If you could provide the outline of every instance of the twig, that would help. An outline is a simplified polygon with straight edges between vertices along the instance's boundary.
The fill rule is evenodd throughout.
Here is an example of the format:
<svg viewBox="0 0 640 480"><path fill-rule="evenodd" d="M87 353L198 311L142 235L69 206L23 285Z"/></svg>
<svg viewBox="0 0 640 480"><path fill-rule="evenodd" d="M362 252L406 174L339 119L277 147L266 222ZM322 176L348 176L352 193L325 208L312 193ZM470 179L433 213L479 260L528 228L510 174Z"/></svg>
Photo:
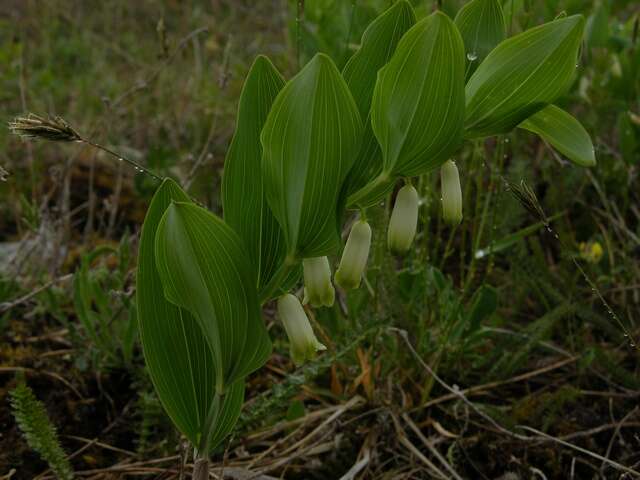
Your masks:
<svg viewBox="0 0 640 480"><path fill-rule="evenodd" d="M424 435L407 414L403 412L402 417L404 420L414 432L422 442L431 452L438 460L449 473L450 473L451 477L457 480L463 480L461 476L457 473L449 463L431 443Z"/></svg>
<svg viewBox="0 0 640 480"><path fill-rule="evenodd" d="M147 78L142 80L123 93L111 103L110 107L114 109L128 97L148 87L150 83L154 81L168 64L170 64L179 52L195 37L200 34L208 32L208 27L200 27L182 38L174 50Z"/></svg>
<svg viewBox="0 0 640 480"><path fill-rule="evenodd" d="M370 449L367 445L363 449L364 453L363 458L356 462L344 475L340 477L340 480L354 480L357 475L369 464L371 458Z"/></svg>
<svg viewBox="0 0 640 480"><path fill-rule="evenodd" d="M476 394L496 387L512 383L516 383L562 367L576 361L579 357L571 357L545 367L510 378L506 380L492 382L467 388L459 391L464 395ZM434 399L427 402L412 409L411 412L413 412L439 404L459 397L456 393L451 393Z"/></svg>
<svg viewBox="0 0 640 480"><path fill-rule="evenodd" d="M84 443L86 447L92 446L94 445L104 449L124 454L128 456L135 456L138 455L134 452L116 447L102 442L98 441L98 438L90 439L78 436L72 435L64 435L65 438L76 440ZM79 452L75 452L76 457Z"/></svg>
<svg viewBox="0 0 640 480"><path fill-rule="evenodd" d="M195 176L195 174L204 161L210 156L207 155L210 144L214 136L217 125L218 115L218 109L216 109L212 120L210 126L207 138L203 147L196 161L193 165L189 172L186 180L184 186L185 190L189 189Z"/></svg>
<svg viewBox="0 0 640 480"><path fill-rule="evenodd" d="M32 145L27 145L27 156L30 175L31 200L34 204L36 201L36 192L35 169L33 150ZM26 84L24 72L24 54L25 50L21 49L19 68L19 83L21 103L24 112L27 110L26 92Z"/></svg>
<svg viewBox="0 0 640 480"><path fill-rule="evenodd" d="M523 441L528 441L533 440L529 437L512 432L498 424L492 417L485 413L468 400L460 389L451 387L438 376L435 372L420 356L415 350L408 338L408 335L406 331L395 327L389 327L389 330L395 332L403 339L413 356L432 377L443 387L462 401L499 431L513 438Z"/></svg>
<svg viewBox="0 0 640 480"><path fill-rule="evenodd" d="M585 454L593 458L603 461L619 470L621 470L634 475L640 478L640 472L637 471L612 460L606 458L601 455L560 439L552 436L528 426L521 425L517 427L525 430L567 447Z"/></svg>
<svg viewBox="0 0 640 480"><path fill-rule="evenodd" d="M17 306L26 302L43 291L58 283L65 281L73 277L73 274L68 274L52 280L23 296L10 301L1 303L0 306L0 314L1 314Z"/></svg>
<svg viewBox="0 0 640 480"><path fill-rule="evenodd" d="M300 70L301 64L300 55L301 57L301 45L302 41L301 36L301 22L303 21L305 0L298 0L297 3L296 20L296 53L297 69Z"/></svg>
<svg viewBox="0 0 640 480"><path fill-rule="evenodd" d="M391 413L391 417L394 423L399 442L404 446L427 466L431 474L438 478L446 480L448 477L432 462L425 456L410 442L400 424L395 414Z"/></svg>
<svg viewBox="0 0 640 480"><path fill-rule="evenodd" d="M79 399L84 399L81 393L69 382L61 376L56 373L52 372L37 370L31 368L25 367L0 367L0 373L6 373L21 372L33 374L39 374L47 376L55 379L59 381L69 388Z"/></svg>
<svg viewBox="0 0 640 480"><path fill-rule="evenodd" d="M344 413L359 404L364 402L363 398L359 396L355 396L337 410L306 436L281 453L286 454L302 446L311 438L321 431L325 427L333 422Z"/></svg>
<svg viewBox="0 0 640 480"><path fill-rule="evenodd" d="M619 434L621 429L628 419L630 418L638 412L638 406L636 406L621 419L617 424L614 432L609 442L607 449L605 453L605 458L609 458L615 439ZM603 460L600 470L600 474L604 475L604 469L606 464Z"/></svg>

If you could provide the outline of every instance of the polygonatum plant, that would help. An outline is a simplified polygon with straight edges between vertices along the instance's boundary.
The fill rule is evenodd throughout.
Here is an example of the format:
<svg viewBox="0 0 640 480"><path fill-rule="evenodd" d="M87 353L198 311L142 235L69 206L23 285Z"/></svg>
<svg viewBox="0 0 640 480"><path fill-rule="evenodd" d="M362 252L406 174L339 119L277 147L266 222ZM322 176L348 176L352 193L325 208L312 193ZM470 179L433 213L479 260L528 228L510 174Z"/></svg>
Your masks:
<svg viewBox="0 0 640 480"><path fill-rule="evenodd" d="M406 182L397 195L387 234L390 250L398 255L410 250L416 229L420 198L410 178L441 170L443 215L454 226L462 220L462 197L458 167L453 159L465 141L503 134L518 127L538 135L577 165L589 166L595 163L590 137L576 119L553 103L571 86L584 26L582 16L563 17L507 38L502 6L498 0L472 0L463 7L454 20L438 11L419 20L408 1L399 0L372 22L363 34L361 44L341 73L329 56L319 53L287 81L266 57L258 55L247 76L239 103L236 130L226 158L222 190L224 221L196 204L172 180L165 180L153 199L143 226L138 269L138 309L145 356L154 385L170 417L197 448L200 461L228 434L240 412L246 376L263 366L272 347L260 314L261 305L275 298L280 317L289 338L294 363L304 363L325 347L317 339L298 296L288 291L304 278L304 302L316 307L333 305L335 295L329 258L340 252L342 228L350 210L361 210L360 219L352 226L334 282L345 289L358 288L365 271L373 231L366 221L366 208L389 196L400 178Z"/></svg>
<svg viewBox="0 0 640 480"><path fill-rule="evenodd" d="M173 180L164 179L154 195L143 224L138 257L137 310L144 356L154 387L168 415L197 450L194 479L207 478L208 454L231 432L242 409L246 377L263 366L271 354L271 342L261 315L261 306L275 298L279 316L288 335L294 363L301 364L326 347L316 338L304 308L334 305L331 258L341 253L343 228L351 210L360 210L360 218L351 226L334 282L346 291L360 287L374 233L366 220L367 207L395 197L387 234L389 249L399 255L410 250L417 228L420 198L411 178L440 171L444 220L453 226L462 221L462 193L456 156L465 142L508 133L517 127L535 134L579 166L596 164L591 138L576 118L554 104L570 87L574 77L585 24L582 15L562 16L508 38L500 0L470 0L453 19L439 11L418 19L408 0L399 0L369 24L357 49L340 72L330 57L320 52L287 81L266 57L258 55L248 74L240 98L235 133L226 157L222 188L223 220L199 205ZM18 135L87 144L114 153L83 138L62 119L31 116L12 121L10 128ZM291 290L304 278L304 302ZM400 180L405 184L391 195Z"/></svg>

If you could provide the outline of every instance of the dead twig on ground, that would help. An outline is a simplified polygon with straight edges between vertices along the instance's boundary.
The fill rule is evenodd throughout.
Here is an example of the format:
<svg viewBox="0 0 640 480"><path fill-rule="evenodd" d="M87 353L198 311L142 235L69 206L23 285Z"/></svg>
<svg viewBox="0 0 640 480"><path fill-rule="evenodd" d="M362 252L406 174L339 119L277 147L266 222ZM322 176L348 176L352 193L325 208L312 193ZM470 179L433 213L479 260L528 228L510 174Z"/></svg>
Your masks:
<svg viewBox="0 0 640 480"><path fill-rule="evenodd" d="M10 301L1 303L0 306L0 314L10 310L28 301L35 296L51 287L57 283L61 283L72 278L74 274L67 274L52 280L41 286L22 296Z"/></svg>
<svg viewBox="0 0 640 480"><path fill-rule="evenodd" d="M521 425L517 427L527 431L528 431L546 439L582 453L603 462L617 469L636 476L636 478L640 478L640 472L616 462L596 453L586 449L560 439L547 434L531 427Z"/></svg>

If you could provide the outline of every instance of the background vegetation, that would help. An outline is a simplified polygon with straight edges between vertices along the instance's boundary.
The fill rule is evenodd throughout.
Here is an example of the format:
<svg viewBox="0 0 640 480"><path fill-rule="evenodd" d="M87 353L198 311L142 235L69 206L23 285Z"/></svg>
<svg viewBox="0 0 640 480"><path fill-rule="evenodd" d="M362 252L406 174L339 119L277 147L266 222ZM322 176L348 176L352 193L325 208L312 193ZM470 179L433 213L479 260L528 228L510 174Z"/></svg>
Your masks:
<svg viewBox="0 0 640 480"><path fill-rule="evenodd" d="M462 478L636 478L619 466L640 470L638 352L633 339L640 336L640 190L637 183L640 154L638 7L635 1L580 0L504 1L511 34L552 19L563 11L588 16L587 30L575 84L560 104L581 120L595 141L598 165L590 170L573 166L533 136L521 130L492 141L469 143L457 161L461 173L465 219L453 230L441 222L438 174L420 178L421 210L417 248L404 259L388 256L385 242L388 202L369 212L374 234L366 287L339 299L334 308L317 310L313 325L328 351L306 366L295 370L271 306L264 314L277 350L266 367L251 377L246 406L235 433L215 459L235 479L248 469L279 478L345 478L452 478L446 463ZM48 466L66 455L77 476L112 478L137 474L175 479L191 459L162 410L146 375L136 334L133 273L139 229L156 182L86 147L23 142L0 128L0 474L7 478L53 478ZM125 154L162 175L171 175L212 210L220 212L220 178L244 76L257 53L267 54L288 78L318 50L346 62L366 26L389 1L308 0L304 2L216 0L189 2L89 2L5 0L0 6L0 111L5 122L26 111L59 113L88 137ZM509 193L505 181L531 185L554 230L550 232ZM440 8L453 17L463 1L414 1L419 15ZM34 444L29 428L44 432Z"/></svg>

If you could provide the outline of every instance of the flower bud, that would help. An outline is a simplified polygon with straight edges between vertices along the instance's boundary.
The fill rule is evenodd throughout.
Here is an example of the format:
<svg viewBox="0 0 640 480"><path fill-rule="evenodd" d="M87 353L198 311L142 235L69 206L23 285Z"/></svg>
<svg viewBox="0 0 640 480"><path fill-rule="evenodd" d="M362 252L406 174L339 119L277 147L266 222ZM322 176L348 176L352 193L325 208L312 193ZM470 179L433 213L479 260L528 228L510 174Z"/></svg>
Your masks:
<svg viewBox="0 0 640 480"><path fill-rule="evenodd" d="M404 253L409 250L416 233L419 203L418 194L415 188L411 185L405 185L398 192L389 223L387 240L389 249L395 253Z"/></svg>
<svg viewBox="0 0 640 480"><path fill-rule="evenodd" d="M324 306L331 307L334 303L335 295L335 291L331 281L331 272L327 256L323 257L303 258L303 271L305 288L304 290L305 294L304 303L309 303L315 307Z"/></svg>
<svg viewBox="0 0 640 480"><path fill-rule="evenodd" d="M351 289L355 289L359 287L363 273L365 269L371 243L371 237L372 233L369 225L366 221L360 220L353 225L346 243L340 263L339 267L335 275L335 283L346 290Z"/></svg>
<svg viewBox="0 0 640 480"><path fill-rule="evenodd" d="M460 223L462 219L462 194L458 169L454 161L448 160L441 166L441 181L442 197L443 215L445 222L451 225L456 225Z"/></svg>
<svg viewBox="0 0 640 480"><path fill-rule="evenodd" d="M290 344L290 354L295 364L300 365L306 361L312 359L317 351L326 350L325 346L317 340L306 314L302 306L297 297L291 294L286 294L278 298L277 304L278 314L285 328Z"/></svg>

